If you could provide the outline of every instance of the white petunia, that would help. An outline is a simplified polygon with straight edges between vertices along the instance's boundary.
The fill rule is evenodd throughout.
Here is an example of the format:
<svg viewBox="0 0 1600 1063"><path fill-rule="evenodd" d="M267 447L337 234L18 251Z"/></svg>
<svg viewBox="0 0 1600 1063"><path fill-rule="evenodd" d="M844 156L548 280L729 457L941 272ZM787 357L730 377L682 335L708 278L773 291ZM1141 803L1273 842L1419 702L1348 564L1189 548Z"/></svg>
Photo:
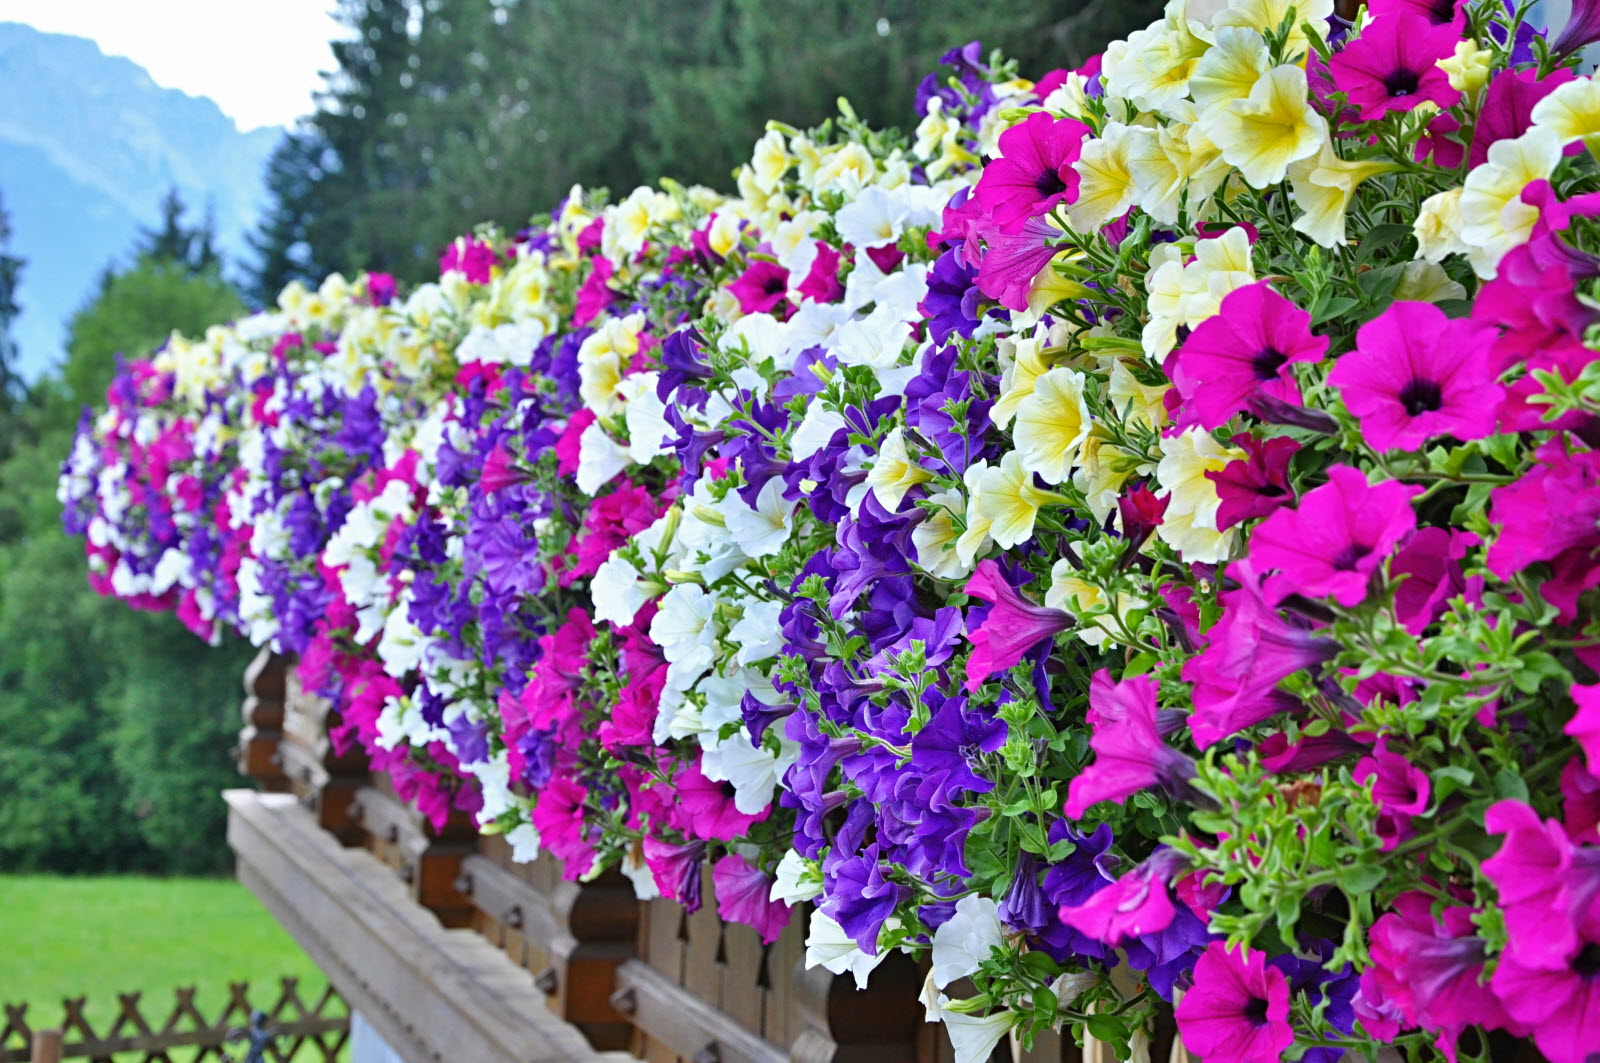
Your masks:
<svg viewBox="0 0 1600 1063"><path fill-rule="evenodd" d="M580 490L591 497L630 464L631 456L629 450L610 437L596 421L585 428L579 439L579 464L576 477L576 483Z"/></svg>
<svg viewBox="0 0 1600 1063"><path fill-rule="evenodd" d="M941 989L958 979L973 974L989 958L992 951L1003 944L1004 930L998 915L998 906L992 899L973 894L962 898L957 902L954 915L935 931L932 949L932 961L935 984Z"/></svg>
<svg viewBox="0 0 1600 1063"><path fill-rule="evenodd" d="M778 477L771 477L758 492L755 508L748 505L735 493L729 493L722 506L728 536L743 552L753 558L768 556L781 550L791 532L796 504L783 498L784 481Z"/></svg>
<svg viewBox="0 0 1600 1063"><path fill-rule="evenodd" d="M806 944L805 960L807 969L820 966L835 974L851 973L859 989L866 989L870 972L887 957L887 950L881 950L875 955L870 955L861 950L836 921L821 912L812 911Z"/></svg>

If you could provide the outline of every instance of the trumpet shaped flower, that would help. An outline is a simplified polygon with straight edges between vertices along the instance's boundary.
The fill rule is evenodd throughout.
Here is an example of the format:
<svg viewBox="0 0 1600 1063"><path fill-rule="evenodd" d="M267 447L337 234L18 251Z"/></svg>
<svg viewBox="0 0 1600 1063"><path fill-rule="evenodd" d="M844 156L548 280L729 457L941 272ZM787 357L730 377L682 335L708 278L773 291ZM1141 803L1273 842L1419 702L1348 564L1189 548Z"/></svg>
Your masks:
<svg viewBox="0 0 1600 1063"><path fill-rule="evenodd" d="M1264 188L1283 182L1289 165L1316 153L1327 134L1327 121L1311 106L1305 70L1295 64L1276 67L1258 79L1247 97L1233 100L1209 117L1201 118L1208 137L1220 148L1223 160L1236 168L1251 187Z"/></svg>

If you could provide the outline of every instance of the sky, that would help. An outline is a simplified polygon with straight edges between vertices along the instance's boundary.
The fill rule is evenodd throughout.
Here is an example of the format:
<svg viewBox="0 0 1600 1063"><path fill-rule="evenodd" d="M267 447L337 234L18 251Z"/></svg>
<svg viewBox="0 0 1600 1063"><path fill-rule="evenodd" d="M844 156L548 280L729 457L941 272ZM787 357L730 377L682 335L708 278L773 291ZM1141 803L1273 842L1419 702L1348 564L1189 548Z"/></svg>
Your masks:
<svg viewBox="0 0 1600 1063"><path fill-rule="evenodd" d="M212 99L243 131L265 125L288 125L314 108L312 94L322 83L318 72L335 66L328 42L342 32L331 13L335 0L0 0L0 21L22 22L46 32L76 35L94 40L104 53L127 57L146 69L157 84Z"/></svg>

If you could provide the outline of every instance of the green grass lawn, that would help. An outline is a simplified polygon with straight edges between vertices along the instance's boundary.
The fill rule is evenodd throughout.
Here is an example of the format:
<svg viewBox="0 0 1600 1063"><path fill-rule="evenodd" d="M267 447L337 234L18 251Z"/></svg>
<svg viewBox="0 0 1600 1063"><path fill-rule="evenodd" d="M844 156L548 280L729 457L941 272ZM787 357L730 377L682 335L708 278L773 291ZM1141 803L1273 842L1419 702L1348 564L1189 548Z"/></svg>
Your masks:
<svg viewBox="0 0 1600 1063"><path fill-rule="evenodd" d="M117 993L141 991L141 1011L151 1026L159 1029L171 1012L175 987L198 987L197 1008L212 1022L226 1000L229 981L250 981L252 1005L271 1010L283 975L299 975L301 997L310 1005L327 985L324 977L266 910L242 886L230 880L0 875L0 1003L28 1003L30 1025L36 1028L60 1024L62 997L87 996L89 1020L99 1034L117 1011Z"/></svg>

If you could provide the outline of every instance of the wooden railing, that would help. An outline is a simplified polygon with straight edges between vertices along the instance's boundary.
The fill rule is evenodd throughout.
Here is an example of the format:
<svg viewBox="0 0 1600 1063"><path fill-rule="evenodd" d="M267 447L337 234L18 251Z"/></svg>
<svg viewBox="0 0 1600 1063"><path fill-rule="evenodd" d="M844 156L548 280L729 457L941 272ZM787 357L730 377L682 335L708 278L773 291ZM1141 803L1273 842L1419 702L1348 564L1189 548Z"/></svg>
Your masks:
<svg viewBox="0 0 1600 1063"><path fill-rule="evenodd" d="M414 903L434 914L445 928L470 928L526 977L551 1014L577 1029L596 1052L620 1051L656 1063L949 1063L953 1054L940 1026L924 1022L919 996L924 972L911 958L896 954L874 971L867 990L857 991L853 979L804 968L805 910L770 947L746 926L723 923L709 904L690 916L670 900L638 902L628 881L614 871L582 885L563 881L553 859L514 863L502 838L479 836L464 817L437 833L397 799L384 776L370 774L359 756L336 757L326 739L328 705L299 690L283 659L262 655L248 673L241 762L265 789L287 789L316 827L383 864ZM1081 1051L1069 1038L1050 1036L1014 1057L1016 1063L1109 1063L1115 1057L1102 1046ZM1161 1061L1181 1058L1169 1028L1158 1031L1150 1058ZM703 896L713 896L708 870Z"/></svg>
<svg viewBox="0 0 1600 1063"><path fill-rule="evenodd" d="M64 999L59 1016L49 1018L27 1004L4 1004L0 1033L0 1063L23 1063L74 1058L131 1063L170 1062L173 1048L195 1048L195 1054L184 1057L198 1061L246 1057L253 1012L260 1011L266 1017L259 1027L269 1035L265 1058L282 1063L333 1063L349 1037L349 1015L336 991L329 986L309 1000L302 999L298 979L284 976L276 989L253 991L249 983L229 983L226 1005L209 1021L196 1005L196 988L175 989L174 1002L166 1018L146 1015L141 993L117 994L118 1014L98 1032L87 1016L87 997Z"/></svg>

